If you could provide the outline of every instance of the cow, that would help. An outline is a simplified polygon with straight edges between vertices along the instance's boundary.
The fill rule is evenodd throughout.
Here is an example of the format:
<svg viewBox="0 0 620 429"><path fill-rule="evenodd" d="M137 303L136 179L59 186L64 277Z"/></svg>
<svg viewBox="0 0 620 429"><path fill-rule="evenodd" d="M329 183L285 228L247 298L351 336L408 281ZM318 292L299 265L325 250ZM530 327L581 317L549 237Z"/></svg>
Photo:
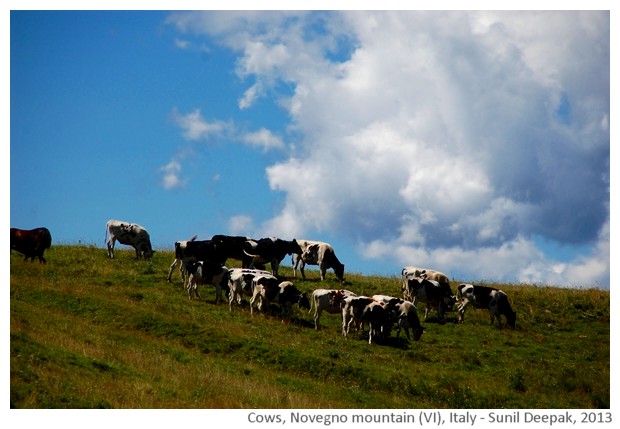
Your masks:
<svg viewBox="0 0 620 429"><path fill-rule="evenodd" d="M209 284L215 286L216 292L216 298L215 303L217 304L221 297L221 293L224 288L228 293L228 268L217 263L200 261L192 261L187 263L187 271L189 275L187 286L188 298L192 300L192 294L201 299L200 295L198 292L198 285L204 285Z"/></svg>
<svg viewBox="0 0 620 429"><path fill-rule="evenodd" d="M357 330L363 329L364 324L369 324L369 344L372 344L373 338L377 336L385 338L387 334L389 325L389 317L383 305L369 297L361 296L351 296L344 299L341 304L342 312L342 335L346 338L350 330L352 325L355 325Z"/></svg>
<svg viewBox="0 0 620 429"><path fill-rule="evenodd" d="M186 266L187 260L184 261L185 254L185 250L188 242L197 240L197 235L195 235L188 240L180 241L175 242L174 246L175 250L175 259L170 267L169 272L167 279L168 282L171 282L172 273L177 266L178 268L184 285L186 281Z"/></svg>
<svg viewBox="0 0 620 429"><path fill-rule="evenodd" d="M254 282L254 290L252 299L250 303L251 313L252 311L254 302L258 299L258 307L259 311L268 306L270 302L276 302L280 305L282 318L291 311L292 305L296 304L301 308L310 308L310 303L306 294L297 289L291 281L285 281L280 283L272 277L255 277Z"/></svg>
<svg viewBox="0 0 620 429"><path fill-rule="evenodd" d="M110 237L107 243L107 250L109 258L114 259L114 247L116 239L121 244L132 246L136 252L136 259L144 258L145 259L150 259L155 251L152 248L149 234L146 229L139 225L116 220L109 220L106 225L106 240L108 235Z"/></svg>
<svg viewBox="0 0 620 429"><path fill-rule="evenodd" d="M273 237L271 238L264 238L257 240L249 240L245 242L243 251L253 259L250 264L250 268L254 267L258 264L270 264L273 276L278 276L279 265L287 254L301 253L301 248L295 239L288 241Z"/></svg>
<svg viewBox="0 0 620 429"><path fill-rule="evenodd" d="M331 314L341 313L341 301L348 296L357 296L356 294L350 291L342 289L341 290L321 289L316 289L312 295L311 307L309 313L314 309L314 314L315 330L320 330L320 317L323 310Z"/></svg>
<svg viewBox="0 0 620 429"><path fill-rule="evenodd" d="M516 318L516 314L509 303L507 295L502 291L491 287L468 284L460 284L457 289L457 295L460 300L458 307L459 322L463 322L466 306L471 303L475 308L488 309L490 314L491 325L497 317L499 327L501 328L501 315L505 316L508 324L511 328L515 328Z"/></svg>
<svg viewBox="0 0 620 429"><path fill-rule="evenodd" d="M220 266L225 266L227 258L226 255L221 252L217 242L210 240L198 240L194 241L188 241L185 246L182 252L182 258L186 263L190 261L207 261L220 264ZM179 247L175 247L175 255L179 249Z"/></svg>
<svg viewBox="0 0 620 429"><path fill-rule="evenodd" d="M409 284L408 280L414 278L424 278L438 282L441 286L450 288L449 278L444 273L434 270L412 266L408 266L403 268L401 272L403 296L404 300L413 301L413 296L408 288Z"/></svg>
<svg viewBox="0 0 620 429"><path fill-rule="evenodd" d="M26 261L29 257L32 263L36 257L39 259L39 263L43 264L47 262L44 256L44 251L51 247L52 240L50 231L44 227L40 227L29 230L24 230L16 228L10 228L10 248L24 255L24 261Z"/></svg>
<svg viewBox="0 0 620 429"><path fill-rule="evenodd" d="M421 326L416 307L409 301L402 300L401 302L393 302L393 308L390 303L386 308L392 320L397 325L397 334L396 336L398 339L401 329L404 329L407 339L410 340L409 329L412 329L414 341L419 341L425 329Z"/></svg>
<svg viewBox="0 0 620 429"><path fill-rule="evenodd" d="M389 315L385 307L382 303L373 300L373 301L365 307L361 316L361 324L368 323L369 327L369 344L372 344L374 336L385 340L389 334L390 320Z"/></svg>
<svg viewBox="0 0 620 429"><path fill-rule="evenodd" d="M425 277L414 277L407 280L407 288L409 295L413 298L411 302L417 307L417 302L422 302L426 304L425 315L425 321L431 308L436 309L439 320L443 322L446 310L452 310L457 298L453 295L449 285L443 284Z"/></svg>
<svg viewBox="0 0 620 429"><path fill-rule="evenodd" d="M331 268L342 285L345 283L344 276L344 265L338 259L335 254L333 247L328 243L316 241L304 240L296 240L302 252L293 254L293 269L294 277L297 277L297 266L299 265L302 278L305 278L304 268L306 264L311 265L319 265L321 280L325 280L326 271Z"/></svg>
<svg viewBox="0 0 620 429"><path fill-rule="evenodd" d="M271 273L267 271L261 270L241 268L234 268L229 270L228 280L229 282L229 309L231 313L233 302L237 302L239 306L243 296L253 297L254 279L255 277L264 276L273 277Z"/></svg>
<svg viewBox="0 0 620 429"><path fill-rule="evenodd" d="M242 268L249 268L252 262L252 257L248 255L244 252L244 246L246 242L252 240L251 238L243 236L232 236L217 234L210 239L215 242L218 249L227 259L234 259L242 263Z"/></svg>

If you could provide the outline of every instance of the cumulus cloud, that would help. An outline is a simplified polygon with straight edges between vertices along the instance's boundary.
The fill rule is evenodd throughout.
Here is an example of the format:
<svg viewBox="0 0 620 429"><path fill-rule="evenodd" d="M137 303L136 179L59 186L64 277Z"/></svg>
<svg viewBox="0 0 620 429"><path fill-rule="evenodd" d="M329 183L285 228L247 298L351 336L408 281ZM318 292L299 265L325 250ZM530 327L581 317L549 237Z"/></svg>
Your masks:
<svg viewBox="0 0 620 429"><path fill-rule="evenodd" d="M183 136L188 140L194 141L201 140L206 140L214 136L218 136L229 130L231 126L230 124L224 121L218 120L210 122L204 119L199 108L185 115L180 113L175 108L172 114L173 120L177 125L183 129Z"/></svg>
<svg viewBox="0 0 620 429"><path fill-rule="evenodd" d="M292 155L266 168L270 188L286 195L281 211L263 225L264 229L289 235L336 234L359 246L360 256L393 261L395 265L424 264L466 278L609 286L609 161L609 40L609 11L460 12L375 12L318 13L174 13L168 20L180 30L214 37L239 55L237 75L253 81L239 105L249 110L260 97L268 97L281 81L292 87L291 94L279 94L278 102L291 117L290 128L301 136ZM593 251L567 262L555 260L537 245L535 236L566 246L589 246ZM197 120L195 127L187 126L188 136L205 133Z"/></svg>
<svg viewBox="0 0 620 429"><path fill-rule="evenodd" d="M242 136L242 141L247 144L254 147L261 147L265 151L272 149L282 149L285 147L284 143L281 138L274 134L270 131L265 128L261 128L261 129L255 132L248 133Z"/></svg>
<svg viewBox="0 0 620 429"><path fill-rule="evenodd" d="M162 185L164 189L168 190L185 186L187 181L181 179L180 174L182 169L181 164L177 161L173 160L164 166L160 168L160 172L162 175Z"/></svg>

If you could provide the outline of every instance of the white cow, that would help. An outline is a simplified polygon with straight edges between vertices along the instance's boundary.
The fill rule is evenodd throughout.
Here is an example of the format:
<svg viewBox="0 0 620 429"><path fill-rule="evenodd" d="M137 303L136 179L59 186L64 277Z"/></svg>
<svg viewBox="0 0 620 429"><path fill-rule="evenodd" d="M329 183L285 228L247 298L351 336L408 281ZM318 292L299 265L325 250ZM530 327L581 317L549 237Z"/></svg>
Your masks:
<svg viewBox="0 0 620 429"><path fill-rule="evenodd" d="M175 259L170 267L169 272L167 279L168 282L171 282L171 278L173 271L178 266L184 286L186 281L186 261L184 261L184 251L186 247L188 242L196 241L198 235L194 235L193 237L188 240L180 241L175 242Z"/></svg>
<svg viewBox="0 0 620 429"><path fill-rule="evenodd" d="M315 330L320 330L320 318L322 311L326 311L331 314L341 313L341 303L343 299L349 296L357 296L356 294L350 291L342 289L341 290L321 289L316 289L312 295L311 305L309 313L314 309Z"/></svg>
<svg viewBox="0 0 620 429"><path fill-rule="evenodd" d="M306 264L311 265L318 265L320 270L321 280L325 280L326 271L331 268L340 282L344 284L344 265L338 259L335 254L333 247L328 243L318 241L304 240L296 240L302 251L301 253L293 254L293 267L294 277L296 277L298 264L303 278L305 278L304 268Z"/></svg>
<svg viewBox="0 0 620 429"><path fill-rule="evenodd" d="M253 297L254 282L254 278L260 276L275 277L269 271L243 268L234 268L229 270L229 308L232 313L232 306L234 301L240 306L242 297L244 296Z"/></svg>
<svg viewBox="0 0 620 429"><path fill-rule="evenodd" d="M108 236L110 237L107 243L108 256L113 259L114 257L114 248L116 239L122 244L134 247L137 259L141 258L150 259L155 251L152 248L149 235L146 229L139 225L116 220L109 220L106 225L106 241Z"/></svg>

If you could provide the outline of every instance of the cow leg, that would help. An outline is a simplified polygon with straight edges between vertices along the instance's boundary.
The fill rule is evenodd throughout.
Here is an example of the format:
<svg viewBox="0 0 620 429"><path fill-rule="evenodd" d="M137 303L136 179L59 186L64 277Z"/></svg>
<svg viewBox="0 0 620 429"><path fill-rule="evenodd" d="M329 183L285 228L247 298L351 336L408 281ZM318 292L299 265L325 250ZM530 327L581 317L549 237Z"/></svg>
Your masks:
<svg viewBox="0 0 620 429"><path fill-rule="evenodd" d="M254 290L254 292L250 301L250 310L252 316L253 314L253 310L255 301L259 298L259 294L258 287L257 286ZM259 305L259 311L261 311L262 305L262 299Z"/></svg>
<svg viewBox="0 0 620 429"><path fill-rule="evenodd" d="M107 246L108 256L112 259L114 259L114 248L115 240L112 236L108 242L107 241Z"/></svg>
<svg viewBox="0 0 620 429"><path fill-rule="evenodd" d="M315 330L319 331L319 327L320 313L317 308L317 310L315 312L314 318L315 326Z"/></svg>
<svg viewBox="0 0 620 429"><path fill-rule="evenodd" d="M175 258L174 262L172 263L170 267L169 272L167 279L168 282L171 282L171 277L173 272L175 268L181 264L181 262L180 260Z"/></svg>
<svg viewBox="0 0 620 429"><path fill-rule="evenodd" d="M464 318L465 310L470 301L466 298L462 298L462 299L461 303L457 306L457 310L459 322L464 322Z"/></svg>
<svg viewBox="0 0 620 429"><path fill-rule="evenodd" d="M323 266L320 266L321 281L323 281L325 279L327 268Z"/></svg>
<svg viewBox="0 0 620 429"><path fill-rule="evenodd" d="M297 276L297 269L301 258L299 255L295 254L294 253L292 257L293 263L293 273L295 279Z"/></svg>
<svg viewBox="0 0 620 429"><path fill-rule="evenodd" d="M305 279L305 273L304 269L305 267L305 263L302 258L302 260L300 262L300 271L302 275L302 278Z"/></svg>

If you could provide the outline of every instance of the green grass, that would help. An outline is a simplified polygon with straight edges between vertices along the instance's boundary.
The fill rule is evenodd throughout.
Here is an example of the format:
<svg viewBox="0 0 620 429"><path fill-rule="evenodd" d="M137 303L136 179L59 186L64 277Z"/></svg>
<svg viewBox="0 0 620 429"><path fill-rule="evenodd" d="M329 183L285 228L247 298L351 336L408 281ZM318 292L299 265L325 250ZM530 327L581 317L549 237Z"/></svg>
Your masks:
<svg viewBox="0 0 620 429"><path fill-rule="evenodd" d="M454 324L455 313L449 313L449 323L424 322L426 331L420 342L410 343L393 335L386 344L368 344L365 335L355 333L346 340L341 336L339 315L322 314L322 331L315 332L311 315L300 311L284 322L277 316L258 314L251 317L246 304L230 313L227 303L214 304L214 287L201 290L204 301L189 300L175 271L172 284L165 282L173 252L158 251L151 261L135 261L133 249L117 251L117 259L109 260L104 249L94 247L58 245L46 252L47 264L23 262L20 255L11 253L10 306L10 407L15 408L341 408L610 408L610 296L608 291L488 284L506 290L517 313L517 329L491 327L487 311L468 308L464 324ZM383 293L400 296L400 279L396 276L386 278L347 273L348 288L361 294ZM318 287L338 288L332 272L320 283L317 271L307 270L308 280L294 280L297 287L309 293ZM291 268L284 266L280 274L291 278Z"/></svg>

